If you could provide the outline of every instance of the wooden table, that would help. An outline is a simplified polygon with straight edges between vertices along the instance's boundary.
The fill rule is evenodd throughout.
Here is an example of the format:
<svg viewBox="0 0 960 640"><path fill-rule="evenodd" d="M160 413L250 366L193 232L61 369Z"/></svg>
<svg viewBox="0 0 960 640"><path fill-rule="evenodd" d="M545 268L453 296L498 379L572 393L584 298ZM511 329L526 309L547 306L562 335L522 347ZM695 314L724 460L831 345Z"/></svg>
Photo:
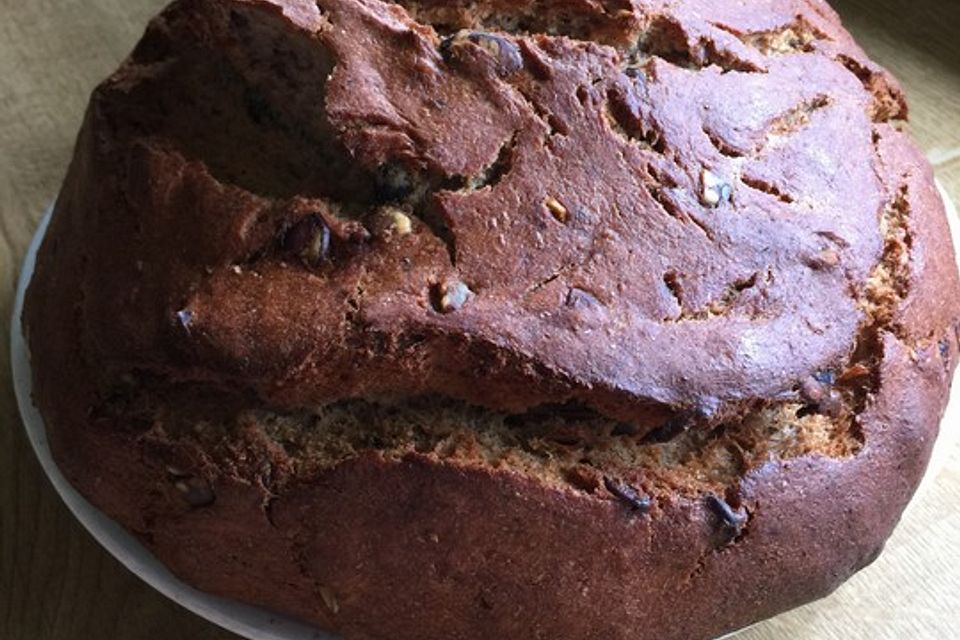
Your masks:
<svg viewBox="0 0 960 640"><path fill-rule="evenodd" d="M40 471L23 434L10 385L7 333L11 300L21 258L41 214L61 183L89 92L128 53L148 18L162 6L165 0L0 0L0 244L0 319L4 331L0 349L0 640L130 640L166 638L227 639L233 636L202 621L152 591L105 553L70 516ZM763 624L738 636L738 640L811 639L923 640L960 637L960 447L931 490L913 508L878 561L829 598ZM913 132L936 166L940 178L960 203L960 41L954 32L960 24L960 1L943 0L837 0L850 28L874 57L901 77L911 97Z"/></svg>

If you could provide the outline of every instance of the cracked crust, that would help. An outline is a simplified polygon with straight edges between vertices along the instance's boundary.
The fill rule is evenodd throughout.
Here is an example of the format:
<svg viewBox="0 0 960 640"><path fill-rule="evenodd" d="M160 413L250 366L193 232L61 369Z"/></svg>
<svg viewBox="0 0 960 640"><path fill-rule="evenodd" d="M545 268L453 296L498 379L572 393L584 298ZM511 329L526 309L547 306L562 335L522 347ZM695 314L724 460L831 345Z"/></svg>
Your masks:
<svg viewBox="0 0 960 640"><path fill-rule="evenodd" d="M179 0L153 22L129 61L95 92L27 297L25 318L35 371L35 392L59 464L84 495L135 533L179 575L198 587L290 613L353 638L709 638L823 595L877 555L924 470L960 347L960 290L946 223L929 167L899 126L907 111L897 82L868 60L823 1L768 0L748 6L619 0L444 2Z"/></svg>

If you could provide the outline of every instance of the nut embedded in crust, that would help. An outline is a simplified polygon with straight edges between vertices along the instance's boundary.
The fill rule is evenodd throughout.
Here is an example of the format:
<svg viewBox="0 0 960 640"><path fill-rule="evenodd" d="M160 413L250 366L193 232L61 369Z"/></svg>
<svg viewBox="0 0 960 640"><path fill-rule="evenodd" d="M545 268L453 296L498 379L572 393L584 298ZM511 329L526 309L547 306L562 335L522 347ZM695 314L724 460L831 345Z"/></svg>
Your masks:
<svg viewBox="0 0 960 640"><path fill-rule="evenodd" d="M411 234L413 230L413 224L409 215L403 210L397 207L388 205L383 207L377 212L375 221L376 231L381 235L387 237L395 236L400 237Z"/></svg>
<svg viewBox="0 0 960 640"><path fill-rule="evenodd" d="M433 287L431 298L437 311L444 314L449 314L461 309L474 294L466 284L458 280L441 283Z"/></svg>
<svg viewBox="0 0 960 640"><path fill-rule="evenodd" d="M554 218L560 223L565 224L569 221L570 217L568 209L559 201L555 198L551 196L545 200L545 206Z"/></svg>
<svg viewBox="0 0 960 640"><path fill-rule="evenodd" d="M647 496L642 496L637 490L630 486L616 481L604 475L603 482L606 489L617 498L629 506L632 510L641 514L648 513L652 505L651 499Z"/></svg>
<svg viewBox="0 0 960 640"><path fill-rule="evenodd" d="M701 174L701 192L700 194L701 202L706 206L715 208L722 204L730 201L732 194L732 187L726 182L708 169L704 169Z"/></svg>
<svg viewBox="0 0 960 640"><path fill-rule="evenodd" d="M298 257L308 266L318 266L328 259L330 250L331 234L329 228L319 215L308 215L297 222L285 232L282 241L283 250L290 255Z"/></svg>
<svg viewBox="0 0 960 640"><path fill-rule="evenodd" d="M207 481L201 478L194 477L177 480L174 484L174 486L186 502L192 507L196 508L209 506L215 501L216 497L212 489Z"/></svg>

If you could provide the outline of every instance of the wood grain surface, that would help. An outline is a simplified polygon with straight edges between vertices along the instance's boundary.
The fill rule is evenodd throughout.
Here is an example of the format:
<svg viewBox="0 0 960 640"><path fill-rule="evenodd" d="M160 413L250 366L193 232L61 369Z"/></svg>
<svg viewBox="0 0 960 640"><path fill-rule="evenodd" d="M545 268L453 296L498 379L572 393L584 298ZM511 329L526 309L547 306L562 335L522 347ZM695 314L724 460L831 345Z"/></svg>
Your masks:
<svg viewBox="0 0 960 640"><path fill-rule="evenodd" d="M23 253L43 210L59 189L90 89L116 66L137 40L148 17L161 8L165 0L0 0L0 319L4 333L0 345L0 640L67 640L226 639L235 637L201 620L151 590L104 552L71 517L44 477L25 439L11 388L7 334L14 287ZM960 447L931 489L914 505L879 560L829 598L784 615L738 635L737 640L859 640L944 639L960 637ZM960 37L960 3L956 0L837 0L836 5L867 50L900 77L908 91L912 110L912 131L937 167L938 176L960 203Z"/></svg>

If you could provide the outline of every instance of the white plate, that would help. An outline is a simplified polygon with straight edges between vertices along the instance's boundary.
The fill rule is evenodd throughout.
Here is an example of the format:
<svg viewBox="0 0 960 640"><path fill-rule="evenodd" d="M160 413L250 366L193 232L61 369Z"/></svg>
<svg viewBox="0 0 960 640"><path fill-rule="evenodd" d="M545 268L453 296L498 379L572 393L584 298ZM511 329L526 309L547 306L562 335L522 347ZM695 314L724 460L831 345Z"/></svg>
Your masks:
<svg viewBox="0 0 960 640"><path fill-rule="evenodd" d="M21 314L25 290L32 276L37 250L46 231L51 213L52 206L42 220L26 254L18 285L11 326L11 355L15 392L28 437L45 473L69 509L97 541L129 570L165 596L203 618L239 635L256 640L336 640L333 636L292 619L261 608L218 597L196 590L175 577L136 539L85 500L66 480L52 459L42 419L31 400L32 380L28 350L22 333ZM960 435L960 392L955 391L927 472L916 495L924 492L941 472ZM960 224L955 207L941 186L941 191L947 210L955 245L960 248Z"/></svg>

